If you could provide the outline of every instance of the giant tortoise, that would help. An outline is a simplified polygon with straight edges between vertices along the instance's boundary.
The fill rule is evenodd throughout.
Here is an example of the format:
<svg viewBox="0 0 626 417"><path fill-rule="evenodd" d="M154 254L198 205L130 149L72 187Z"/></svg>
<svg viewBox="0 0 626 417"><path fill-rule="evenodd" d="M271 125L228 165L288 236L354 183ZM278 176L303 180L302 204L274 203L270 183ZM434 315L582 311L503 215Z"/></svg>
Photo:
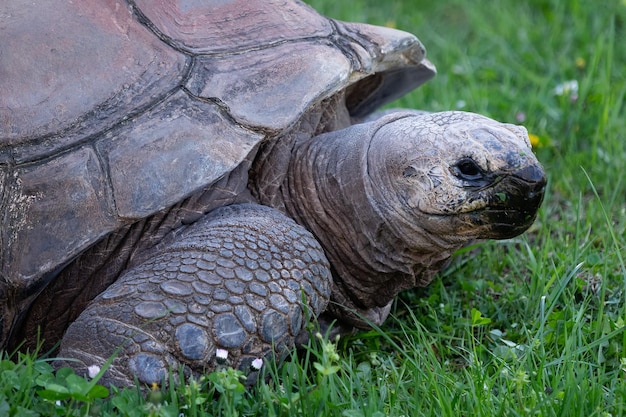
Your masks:
<svg viewBox="0 0 626 417"><path fill-rule="evenodd" d="M526 129L470 113L397 111L375 114L375 110L429 80L436 73L415 36L398 30L327 19L297 0L53 0L42 2L7 0L0 7L0 251L0 348L32 348L42 339L46 348L60 342L60 355L81 372L116 355L104 379L117 385L160 382L170 370L182 367L188 376L216 368L216 352L227 351L231 366L247 369L254 360L291 348L315 318L347 330L384 322L394 297L402 290L428 284L456 250L477 239L509 238L524 232L534 220L543 197L546 175L531 150Z"/></svg>

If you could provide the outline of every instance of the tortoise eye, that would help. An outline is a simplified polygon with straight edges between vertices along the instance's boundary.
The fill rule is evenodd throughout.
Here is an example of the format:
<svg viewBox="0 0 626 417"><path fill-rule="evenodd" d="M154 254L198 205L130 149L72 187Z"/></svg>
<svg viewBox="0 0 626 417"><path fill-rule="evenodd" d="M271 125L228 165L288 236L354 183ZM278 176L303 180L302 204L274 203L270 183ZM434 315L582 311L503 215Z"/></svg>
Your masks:
<svg viewBox="0 0 626 417"><path fill-rule="evenodd" d="M470 158L463 158L457 162L454 167L454 173L456 176L465 180L473 181L483 178L483 172L481 168Z"/></svg>

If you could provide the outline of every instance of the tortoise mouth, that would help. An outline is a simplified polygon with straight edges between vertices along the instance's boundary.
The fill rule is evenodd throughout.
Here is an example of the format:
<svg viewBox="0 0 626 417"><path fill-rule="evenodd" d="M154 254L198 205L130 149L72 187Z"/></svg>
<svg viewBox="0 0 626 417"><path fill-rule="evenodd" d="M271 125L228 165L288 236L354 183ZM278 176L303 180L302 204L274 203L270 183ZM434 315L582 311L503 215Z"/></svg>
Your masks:
<svg viewBox="0 0 626 417"><path fill-rule="evenodd" d="M470 223L479 226L484 226L480 237L498 239L505 239L517 236L527 230L533 223L537 216L538 211L543 201L546 184L546 179L542 169L536 167L526 168L504 178L493 188L488 202L485 207L466 214Z"/></svg>
<svg viewBox="0 0 626 417"><path fill-rule="evenodd" d="M494 209L490 207L467 214L469 217L469 222L478 227L480 231L479 238L500 239L508 239L519 235L526 231L535 221L537 214L537 210L534 211L520 210L514 208L504 209Z"/></svg>

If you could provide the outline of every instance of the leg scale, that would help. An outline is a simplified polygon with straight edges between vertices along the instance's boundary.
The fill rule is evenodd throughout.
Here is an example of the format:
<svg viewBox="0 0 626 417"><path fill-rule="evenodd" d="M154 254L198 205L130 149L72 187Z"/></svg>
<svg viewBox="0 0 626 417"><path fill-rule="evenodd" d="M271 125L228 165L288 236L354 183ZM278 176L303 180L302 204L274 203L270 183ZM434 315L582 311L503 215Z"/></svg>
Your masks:
<svg viewBox="0 0 626 417"><path fill-rule="evenodd" d="M116 357L104 380L119 385L132 385L135 376L143 383L160 383L167 378L170 369L176 372L181 365L188 375L211 371L217 366L216 349L228 350L228 363L245 371L255 359L290 348L308 320L324 311L330 297L331 275L328 262L319 244L308 231L274 209L254 204L225 206L210 213L177 235L173 241L158 248L150 258L126 272L104 292L98 296L69 328L62 342L60 356L80 359L84 366L68 363L85 371L88 365L101 365L119 349Z"/></svg>

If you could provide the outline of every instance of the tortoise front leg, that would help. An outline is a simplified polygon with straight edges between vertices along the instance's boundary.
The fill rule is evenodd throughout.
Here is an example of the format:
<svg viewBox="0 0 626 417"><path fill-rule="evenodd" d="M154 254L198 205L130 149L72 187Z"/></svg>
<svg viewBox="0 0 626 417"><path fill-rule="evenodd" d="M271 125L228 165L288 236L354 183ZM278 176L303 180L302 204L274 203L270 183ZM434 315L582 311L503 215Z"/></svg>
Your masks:
<svg viewBox="0 0 626 417"><path fill-rule="evenodd" d="M216 367L216 350L221 349L228 351L229 365L243 369L249 367L253 360L292 346L296 337L311 317L305 314L319 315L326 307L330 296L331 276L328 262L319 244L308 231L274 209L254 204L245 204L225 207L215 210L176 236L175 240L159 249L146 261L125 272L121 278L95 299L66 332L62 342L60 356L79 359L82 364L68 363L84 373L89 365L101 365L120 348L103 381L121 385L133 385L135 376L143 383L163 382L170 369L176 371L181 364L188 375L209 371Z"/></svg>

